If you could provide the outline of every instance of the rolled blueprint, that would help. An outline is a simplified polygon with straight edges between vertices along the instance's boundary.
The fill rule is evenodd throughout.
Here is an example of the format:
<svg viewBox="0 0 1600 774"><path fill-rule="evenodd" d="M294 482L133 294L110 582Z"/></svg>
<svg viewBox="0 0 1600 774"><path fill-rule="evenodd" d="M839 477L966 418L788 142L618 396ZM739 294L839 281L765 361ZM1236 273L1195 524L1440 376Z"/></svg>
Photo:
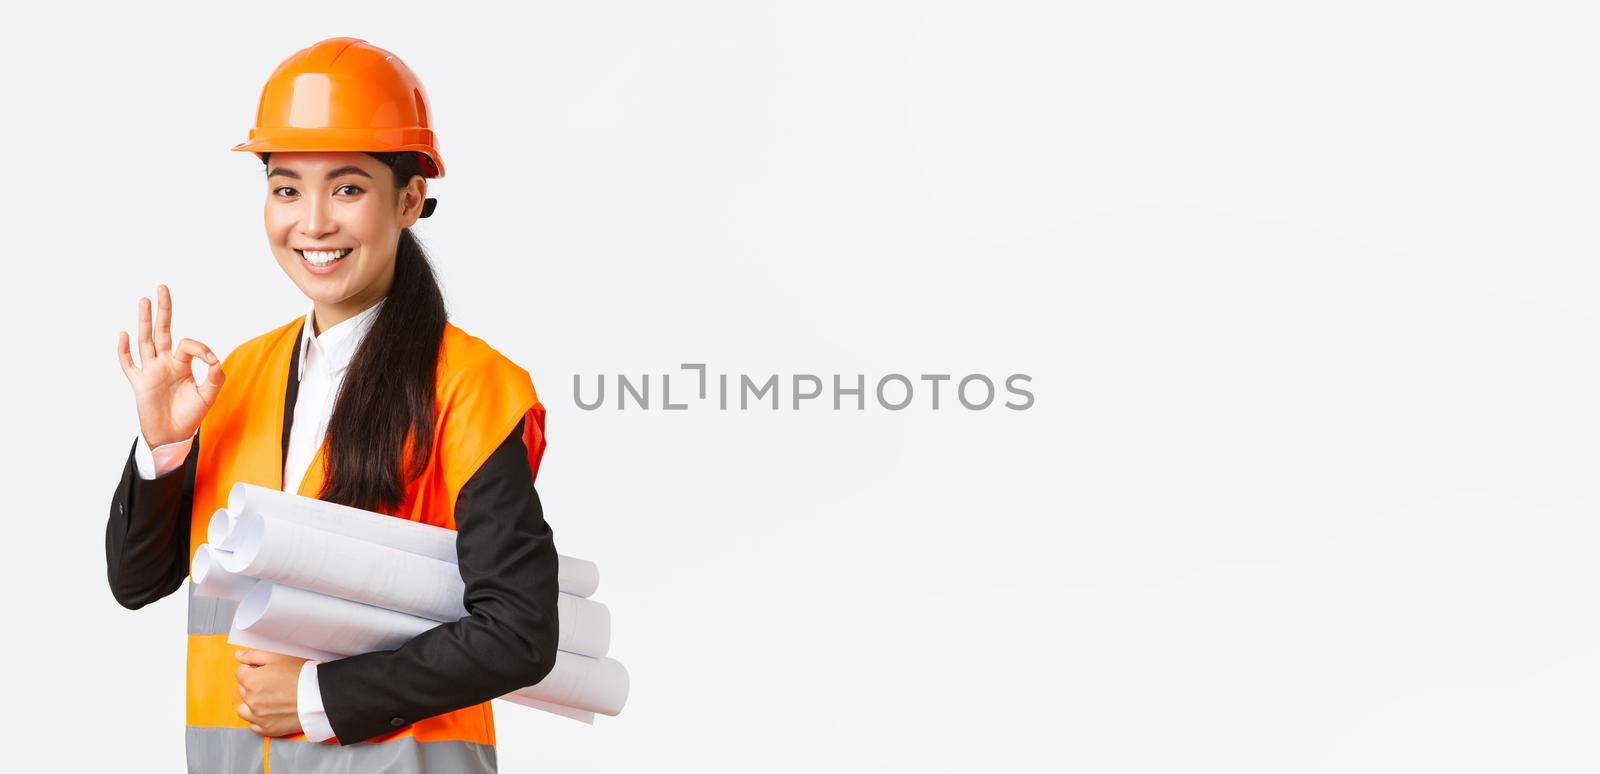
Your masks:
<svg viewBox="0 0 1600 774"><path fill-rule="evenodd" d="M227 541L228 535L233 526L233 516L226 508L216 510L207 525L207 542L218 550L230 550Z"/></svg>
<svg viewBox="0 0 1600 774"><path fill-rule="evenodd" d="M235 620L230 629L227 641L229 644L292 656L318 662L328 662L344 657L344 654L336 654L298 645L290 641L275 640L255 633L241 630Z"/></svg>
<svg viewBox="0 0 1600 774"><path fill-rule="evenodd" d="M194 586L194 593L201 596L241 601L251 588L258 583L257 579L232 573L219 566L219 553L208 544L202 544L195 552L191 566L191 579Z"/></svg>
<svg viewBox="0 0 1600 774"><path fill-rule="evenodd" d="M237 483L230 490L227 509L218 512L208 525L208 539L217 549L234 550L234 529L239 518L251 514L266 514L338 535L355 538L453 564L457 562L455 531L432 525L363 510L245 483ZM581 597L591 597L598 589L599 573L595 563L561 554L559 558L558 583L561 591Z"/></svg>
<svg viewBox="0 0 1600 774"><path fill-rule="evenodd" d="M592 596L598 590L599 574L597 565L590 561L558 554L558 585L561 591L585 598Z"/></svg>
<svg viewBox="0 0 1600 774"><path fill-rule="evenodd" d="M444 528L245 483L237 483L230 489L227 510L235 520L251 514L267 514L332 533L356 538L451 563L456 563L455 532ZM221 547L227 549L233 547L222 542ZM215 543L215 534L207 537Z"/></svg>
<svg viewBox="0 0 1600 774"><path fill-rule="evenodd" d="M456 565L352 537L334 534L277 517L248 512L238 517L228 537L233 552L218 551L218 562L227 572L292 586L442 622L453 621L465 616L464 584Z"/></svg>
<svg viewBox="0 0 1600 774"><path fill-rule="evenodd" d="M264 581L251 590L238 608L228 642L319 661L329 661L345 656L397 647L419 632L440 624L408 616L371 607L365 611L351 612L354 603ZM551 672L536 685L525 687L501 698L586 721L583 713L619 714L626 700L630 683L623 664L611 658L594 658L559 650ZM341 619L352 616L362 619L352 626ZM553 705L579 711L574 713L544 705Z"/></svg>
<svg viewBox="0 0 1600 774"><path fill-rule="evenodd" d="M497 698L503 701L507 701L574 719L593 726L595 713L526 697L515 693L511 693Z"/></svg>
<svg viewBox="0 0 1600 774"><path fill-rule="evenodd" d="M394 649L427 630L443 624L436 621L272 582L261 582L243 598L233 619L237 629L265 639L286 642L328 653L355 654Z"/></svg>
<svg viewBox="0 0 1600 774"><path fill-rule="evenodd" d="M521 688L504 698L513 701L528 699L614 716L620 713L626 701L629 689L629 676L621 662L610 658L592 658L576 654L558 651L556 661L551 672L536 685Z"/></svg>
<svg viewBox="0 0 1600 774"><path fill-rule="evenodd" d="M330 653L358 653L399 648L414 637L443 623L290 586L260 581L240 603L234 621L239 630L276 641L292 641L298 645ZM605 656L610 644L610 613L604 604L567 594L557 594L559 629L557 649L597 658Z"/></svg>
<svg viewBox="0 0 1600 774"><path fill-rule="evenodd" d="M611 618L609 608L602 603L574 595L559 593L557 599L559 635L557 649L596 658L605 657L609 651L611 635Z"/></svg>

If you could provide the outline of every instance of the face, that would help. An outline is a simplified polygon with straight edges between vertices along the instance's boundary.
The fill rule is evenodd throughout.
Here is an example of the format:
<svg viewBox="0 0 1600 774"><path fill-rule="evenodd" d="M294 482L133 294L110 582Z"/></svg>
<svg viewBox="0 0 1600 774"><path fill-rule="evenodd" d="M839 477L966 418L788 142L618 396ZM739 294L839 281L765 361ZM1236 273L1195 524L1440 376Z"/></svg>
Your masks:
<svg viewBox="0 0 1600 774"><path fill-rule="evenodd" d="M267 168L268 191L264 209L265 230L277 262L299 289L319 307L362 309L386 295L392 282L396 249L401 229L413 225L420 215L426 187L422 178L414 176L405 188L396 188L391 168L369 155L357 152L279 152L269 154Z"/></svg>

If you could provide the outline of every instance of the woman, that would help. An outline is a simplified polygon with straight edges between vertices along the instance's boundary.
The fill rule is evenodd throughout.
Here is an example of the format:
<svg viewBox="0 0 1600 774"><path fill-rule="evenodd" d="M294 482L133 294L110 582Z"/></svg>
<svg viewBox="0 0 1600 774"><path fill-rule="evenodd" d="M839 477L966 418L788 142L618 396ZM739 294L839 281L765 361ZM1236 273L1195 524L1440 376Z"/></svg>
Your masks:
<svg viewBox="0 0 1600 774"><path fill-rule="evenodd" d="M133 389L141 428L113 499L107 533L108 579L118 603L135 610L180 588L211 515L242 480L455 530L468 617L429 630L399 648L320 663L227 645L233 602L189 595L186 748L191 772L401 771L495 772L492 698L541 680L553 666L557 637L557 554L533 484L544 446L543 411L527 373L484 343L450 324L428 259L409 228L433 209L426 181L444 174L421 85L399 58L359 40L336 37L285 59L263 89L256 127L238 149L257 153L266 165L265 227L274 257L312 304L309 313L241 345L222 362L198 340L171 341L171 296L164 286L139 303L139 363L135 365L126 332L118 336L118 359ZM208 366L200 383L191 374L195 357Z"/></svg>

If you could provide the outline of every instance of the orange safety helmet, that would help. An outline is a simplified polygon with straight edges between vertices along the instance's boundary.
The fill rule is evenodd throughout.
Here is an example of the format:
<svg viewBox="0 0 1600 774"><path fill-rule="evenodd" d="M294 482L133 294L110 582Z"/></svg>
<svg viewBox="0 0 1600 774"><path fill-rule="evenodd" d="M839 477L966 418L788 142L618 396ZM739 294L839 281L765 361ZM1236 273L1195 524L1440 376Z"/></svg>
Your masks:
<svg viewBox="0 0 1600 774"><path fill-rule="evenodd" d="M236 145L232 150L254 152L261 158L274 151L324 151L417 152L424 178L443 177L444 169L430 121L430 109L421 81L396 55L356 38L339 37L323 40L290 56L275 69L262 90L256 121L246 142Z"/></svg>

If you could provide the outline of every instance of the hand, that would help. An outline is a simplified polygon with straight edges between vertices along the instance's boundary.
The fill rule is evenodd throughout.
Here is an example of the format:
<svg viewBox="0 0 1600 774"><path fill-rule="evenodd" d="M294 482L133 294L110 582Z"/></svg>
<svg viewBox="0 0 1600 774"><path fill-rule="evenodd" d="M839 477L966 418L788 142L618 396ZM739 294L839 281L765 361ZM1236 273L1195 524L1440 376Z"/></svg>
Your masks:
<svg viewBox="0 0 1600 774"><path fill-rule="evenodd" d="M185 338L173 349L170 331L171 301L166 285L158 285L155 323L152 330L150 301L146 297L139 300L139 337L140 363L136 368L129 347L129 335L119 331L118 355L122 370L133 388L142 434L151 447L182 440L194 434L205 414L216 398L225 377L216 357L205 344ZM191 363L196 356L208 364L205 383L196 384Z"/></svg>
<svg viewBox="0 0 1600 774"><path fill-rule="evenodd" d="M236 658L241 664L236 670L238 693L243 702L235 708L239 716L249 722L251 730L261 735L274 737L303 732L298 713L298 682L300 671L306 659L252 649L236 651Z"/></svg>

